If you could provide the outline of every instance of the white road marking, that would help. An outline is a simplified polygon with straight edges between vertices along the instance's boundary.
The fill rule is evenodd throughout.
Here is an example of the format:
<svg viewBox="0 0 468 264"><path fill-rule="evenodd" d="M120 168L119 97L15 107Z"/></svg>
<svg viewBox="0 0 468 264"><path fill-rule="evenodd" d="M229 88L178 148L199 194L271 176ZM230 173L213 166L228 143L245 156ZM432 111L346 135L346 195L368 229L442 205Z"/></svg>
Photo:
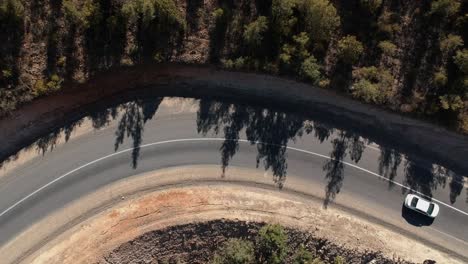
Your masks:
<svg viewBox="0 0 468 264"><path fill-rule="evenodd" d="M38 193L57 182L71 174L91 165L114 156L134 150L136 148L129 148L111 154L92 161L78 167L62 175L50 182L44 185L36 190L15 203L2 212L0 213L0 217L1 217L28 199ZM145 144L140 146L140 148L144 148L159 145L165 144L185 142L208 141L220 141L229 140L231 139L217 138L188 138L186 139L178 139L156 142ZM424 196L423 194L408 187L400 183L386 178L378 174L350 163L343 161L339 161L342 163L349 166L368 173L372 175L387 181L418 194ZM286 146L282 146L288 149L332 160L329 156L293 147ZM464 215L468 216L468 213L447 204L436 199L431 199L439 203ZM246 143L250 143L252 142L244 139L239 139L236 141ZM258 141L253 143L257 144L274 145L272 144L264 143Z"/></svg>

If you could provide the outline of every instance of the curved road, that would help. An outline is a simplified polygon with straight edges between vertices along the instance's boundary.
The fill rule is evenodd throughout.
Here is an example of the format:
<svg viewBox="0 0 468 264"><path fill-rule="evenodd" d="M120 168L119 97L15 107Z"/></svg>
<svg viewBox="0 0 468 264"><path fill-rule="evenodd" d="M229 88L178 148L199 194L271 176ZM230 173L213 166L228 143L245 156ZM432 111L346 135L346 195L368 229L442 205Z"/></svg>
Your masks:
<svg viewBox="0 0 468 264"><path fill-rule="evenodd" d="M137 168L133 168L131 162L132 145L130 140L124 141L117 152L114 151L116 136L115 131L118 124L114 122L105 128L74 138L67 143L58 146L51 152L31 160L0 177L0 247L36 221L61 208L68 203L98 188L110 183L130 176L157 169L186 165L221 164L220 148L223 141L218 134L208 133L205 137L197 132L197 116L193 109L175 112L171 105L159 108L157 118L146 122ZM410 223L402 215L402 204L404 196L401 185L403 181L401 165L392 185L377 174L380 154L376 147L366 147L358 164L345 157L343 185L331 206L335 203L363 213L373 220L385 222L389 227L434 245L468 262L468 206L464 191L453 205L450 201L449 187L433 190L433 196L441 205L440 215L431 225L419 227ZM311 135L305 135L295 141L289 141L287 152L287 174L284 187L299 190L320 197L324 197L327 184L323 165L329 160L333 136L321 143L317 138ZM255 169L263 171L262 164L257 168L257 146L241 140L238 150L231 160L230 165Z"/></svg>

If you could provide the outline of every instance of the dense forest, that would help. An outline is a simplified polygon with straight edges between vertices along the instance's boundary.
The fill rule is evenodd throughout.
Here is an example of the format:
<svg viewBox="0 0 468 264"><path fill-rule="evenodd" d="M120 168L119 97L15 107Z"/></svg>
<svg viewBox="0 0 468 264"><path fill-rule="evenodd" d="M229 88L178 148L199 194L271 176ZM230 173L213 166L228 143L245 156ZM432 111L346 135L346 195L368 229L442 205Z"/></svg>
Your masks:
<svg viewBox="0 0 468 264"><path fill-rule="evenodd" d="M99 72L110 68L153 62L213 63L227 69L263 72L294 77L326 89L333 89L368 103L426 118L468 134L468 50L465 45L468 40L468 2L459 0L410 1L402 0L178 0L0 0L0 115L5 115L21 104L64 88L71 82L84 82Z"/></svg>

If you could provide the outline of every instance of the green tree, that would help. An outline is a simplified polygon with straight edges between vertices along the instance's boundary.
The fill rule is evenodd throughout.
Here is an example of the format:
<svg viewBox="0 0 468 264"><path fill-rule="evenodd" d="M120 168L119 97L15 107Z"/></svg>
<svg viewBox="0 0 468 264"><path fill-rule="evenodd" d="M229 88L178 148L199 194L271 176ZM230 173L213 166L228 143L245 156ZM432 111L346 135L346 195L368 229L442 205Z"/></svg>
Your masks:
<svg viewBox="0 0 468 264"><path fill-rule="evenodd" d="M437 15L446 18L450 17L454 15L459 11L461 4L458 0L434 0L436 1L432 1L431 5L430 14L435 15Z"/></svg>
<svg viewBox="0 0 468 264"><path fill-rule="evenodd" d="M248 46L252 48L252 49L256 49L260 47L263 40L264 34L268 29L268 21L266 17L262 16L260 16L253 22L245 26L244 32L243 33L243 37Z"/></svg>
<svg viewBox="0 0 468 264"><path fill-rule="evenodd" d="M384 54L387 56L394 56L396 52L397 48L397 46L390 41L386 40L384 41L379 42L378 46L382 52Z"/></svg>
<svg viewBox="0 0 468 264"><path fill-rule="evenodd" d="M218 250L211 262L213 264L251 264L255 263L254 247L252 242L247 241L240 239L230 239L224 243L222 247Z"/></svg>
<svg viewBox="0 0 468 264"><path fill-rule="evenodd" d="M379 94L379 90L378 85L366 79L362 79L360 80L359 80L355 83L354 84L352 88L352 95L357 98L361 99L368 103L374 103L378 101Z"/></svg>
<svg viewBox="0 0 468 264"><path fill-rule="evenodd" d="M99 11L99 4L94 2L93 0L86 0L79 4L72 0L63 0L63 8L66 19L75 25L81 27L85 29L89 28L93 23L95 21L99 20L99 16L101 15Z"/></svg>
<svg viewBox="0 0 468 264"><path fill-rule="evenodd" d="M356 80L351 88L351 92L354 97L362 99L366 102L371 103L383 104L389 102L391 98L395 95L395 91L393 90L392 85L394 80L390 73L386 70L382 68L377 68L373 66L369 67L365 67L357 69L353 71L353 78Z"/></svg>
<svg viewBox="0 0 468 264"><path fill-rule="evenodd" d="M382 4L382 0L360 0L361 5L372 14L376 14L379 9L380 8Z"/></svg>
<svg viewBox="0 0 468 264"><path fill-rule="evenodd" d="M181 40L186 29L185 19L181 15L174 1L172 0L129 0L124 3L121 8L121 13L124 21L128 24L135 26L135 42L130 55L134 61L163 61L169 59L175 47Z"/></svg>
<svg viewBox="0 0 468 264"><path fill-rule="evenodd" d="M364 50L364 48L361 42L357 40L355 36L352 36L348 35L339 40L338 45L338 56L346 63L350 64L354 64L358 61Z"/></svg>
<svg viewBox="0 0 468 264"><path fill-rule="evenodd" d="M310 81L314 84L318 84L321 79L320 66L314 56L311 55L310 57L304 60L301 66L300 71L300 76L306 80Z"/></svg>
<svg viewBox="0 0 468 264"><path fill-rule="evenodd" d="M300 34L293 36L293 45L289 44L285 44L282 48L282 52L279 57L281 62L288 67L297 68L301 65L304 60L310 57L310 53L308 50L309 42L309 38L306 32L301 32Z"/></svg>
<svg viewBox="0 0 468 264"><path fill-rule="evenodd" d="M468 49L464 49L460 51L457 51L455 56L453 58L455 63L458 67L464 74L468 74Z"/></svg>
<svg viewBox="0 0 468 264"><path fill-rule="evenodd" d="M135 0L131 1L128 1L123 4L122 8L122 12L131 22L135 22L136 20L140 19L144 25L149 25L151 21L155 18L155 0Z"/></svg>
<svg viewBox="0 0 468 264"><path fill-rule="evenodd" d="M178 9L173 0L130 0L125 2L122 6L122 12L125 16L130 22L134 22L138 20L142 21L143 25L149 25L156 19L157 19L166 26L174 25L185 26L185 21L179 13Z"/></svg>
<svg viewBox="0 0 468 264"><path fill-rule="evenodd" d="M8 22L12 22L14 23L18 22L22 20L24 15L24 7L20 0L2 0L0 3L0 21L4 22L4 23Z"/></svg>
<svg viewBox="0 0 468 264"><path fill-rule="evenodd" d="M441 52L445 55L448 55L455 51L458 48L464 45L464 43L461 37L457 35L451 34L450 34L440 41L440 48Z"/></svg>
<svg viewBox="0 0 468 264"><path fill-rule="evenodd" d="M379 16L377 24L379 31L390 37L392 37L397 33L401 31L401 26L399 22L400 17L398 15L393 12L387 11L385 11Z"/></svg>
<svg viewBox="0 0 468 264"><path fill-rule="evenodd" d="M294 8L296 7L298 0L273 0L271 8L272 16L271 14L272 24L272 28L275 33L280 39L290 34L293 26L297 23L297 18L293 17Z"/></svg>
<svg viewBox="0 0 468 264"><path fill-rule="evenodd" d="M261 228L258 235L257 240L258 259L261 263L276 264L283 263L288 251L287 246L287 236L282 226L277 224L272 225L267 225Z"/></svg>
<svg viewBox="0 0 468 264"><path fill-rule="evenodd" d="M338 14L336 9L330 1L326 0L303 0L301 8L305 28L310 37L315 43L322 42L328 42L333 34L334 34L340 25L340 18Z"/></svg>

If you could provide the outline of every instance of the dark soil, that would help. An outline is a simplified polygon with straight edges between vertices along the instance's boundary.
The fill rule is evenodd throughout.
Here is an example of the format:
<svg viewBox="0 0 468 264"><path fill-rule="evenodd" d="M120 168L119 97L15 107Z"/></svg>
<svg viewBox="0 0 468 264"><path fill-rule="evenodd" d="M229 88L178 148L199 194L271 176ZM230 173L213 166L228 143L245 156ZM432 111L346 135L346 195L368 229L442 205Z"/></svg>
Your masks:
<svg viewBox="0 0 468 264"><path fill-rule="evenodd" d="M99 263L103 264L138 263L208 263L218 248L229 238L242 238L247 240L254 241L259 229L266 224L238 221L216 220L208 222L170 227L166 229L149 232L133 240L123 244L105 256ZM301 244L319 257L326 263L333 263L333 259L339 255L345 258L347 263L383 263L387 264L400 263L411 263L398 258L390 259L385 257L379 252L361 252L345 248L315 236L312 232L306 233L292 229L286 229L289 239L289 252L286 263L292 263L292 255Z"/></svg>

